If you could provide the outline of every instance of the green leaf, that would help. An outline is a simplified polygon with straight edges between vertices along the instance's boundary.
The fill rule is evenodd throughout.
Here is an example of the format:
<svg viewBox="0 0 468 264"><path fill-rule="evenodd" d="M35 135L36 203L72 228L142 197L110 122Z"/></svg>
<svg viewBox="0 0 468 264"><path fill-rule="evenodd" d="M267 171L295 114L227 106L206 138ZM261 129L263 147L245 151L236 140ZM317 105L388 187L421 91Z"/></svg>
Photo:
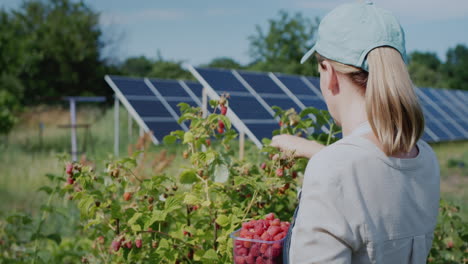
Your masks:
<svg viewBox="0 0 468 264"><path fill-rule="evenodd" d="M169 197L166 199L165 206L165 213L169 213L180 208L181 206L181 199L173 197Z"/></svg>
<svg viewBox="0 0 468 264"><path fill-rule="evenodd" d="M213 249L208 249L210 250L206 251L202 258L202 259L209 260L218 260L218 256L215 250Z"/></svg>
<svg viewBox="0 0 468 264"><path fill-rule="evenodd" d="M230 218L225 215L219 215L216 220L216 223L223 227L224 227L230 224Z"/></svg>
<svg viewBox="0 0 468 264"><path fill-rule="evenodd" d="M53 189L50 187L46 186L43 186L39 188L38 191L41 192L39 191L44 191L46 193L50 195L52 193Z"/></svg>
<svg viewBox="0 0 468 264"><path fill-rule="evenodd" d="M128 223L129 225L133 225L142 215L142 213L135 213L128 221Z"/></svg>
<svg viewBox="0 0 468 264"><path fill-rule="evenodd" d="M54 241L59 245L61 242L61 236L59 234L55 233L54 234L50 234L46 236L49 239Z"/></svg>
<svg viewBox="0 0 468 264"><path fill-rule="evenodd" d="M177 137L172 135L168 135L166 136L165 136L163 140L164 144L170 145L175 143L177 139Z"/></svg>
<svg viewBox="0 0 468 264"><path fill-rule="evenodd" d="M199 203L199 199L195 196L189 193L187 194L186 195L184 199L184 204L193 205L197 204Z"/></svg>
<svg viewBox="0 0 468 264"><path fill-rule="evenodd" d="M186 144L192 142L194 138L192 132L189 131L184 134L184 138L183 143Z"/></svg>
<svg viewBox="0 0 468 264"><path fill-rule="evenodd" d="M214 181L216 182L220 182L222 183L227 181L229 177L229 171L228 167L224 164L217 164L214 171Z"/></svg>
<svg viewBox="0 0 468 264"><path fill-rule="evenodd" d="M164 221L166 219L167 215L167 213L163 211L159 210L155 210L152 215L152 219L154 219L154 221Z"/></svg>
<svg viewBox="0 0 468 264"><path fill-rule="evenodd" d="M186 170L180 175L179 180L181 184L192 184L198 181L199 180L197 176L195 171L193 170Z"/></svg>

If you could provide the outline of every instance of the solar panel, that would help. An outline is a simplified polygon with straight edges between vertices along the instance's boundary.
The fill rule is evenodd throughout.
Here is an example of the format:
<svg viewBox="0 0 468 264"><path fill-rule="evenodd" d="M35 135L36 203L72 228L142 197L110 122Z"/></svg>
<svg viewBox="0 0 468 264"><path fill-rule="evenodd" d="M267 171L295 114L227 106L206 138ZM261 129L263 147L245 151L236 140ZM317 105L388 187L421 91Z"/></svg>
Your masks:
<svg viewBox="0 0 468 264"><path fill-rule="evenodd" d="M146 132L153 131L153 141L157 143L172 131L184 129L185 131L187 128L184 124L179 125L177 122L178 117L168 102L164 100L159 92L154 89L149 81L144 79L118 76L106 76L105 79L114 91L116 95L132 115L133 117Z"/></svg>
<svg viewBox="0 0 468 264"><path fill-rule="evenodd" d="M249 138L259 147L262 147L261 139L265 137L271 138L273 130L278 129L277 121L274 118L274 112L266 102L247 85L245 85L245 80L239 77L237 72L231 70L217 69L197 68L189 67L190 70L197 78L207 90L207 92L212 99L217 99L221 93L230 93L229 107L232 111L228 111L228 116L238 131L244 131Z"/></svg>
<svg viewBox="0 0 468 264"><path fill-rule="evenodd" d="M294 76L275 73L274 76L290 90L306 107L313 107L322 110L327 110L327 107L321 95L317 95L317 88L312 85L307 79L301 76Z"/></svg>
<svg viewBox="0 0 468 264"><path fill-rule="evenodd" d="M449 137L450 140L459 140L468 137L468 133L464 127L459 124L456 117L449 112L449 107L443 104L444 99L438 95L438 92L434 91L436 89L426 88L420 88L419 92L422 99L426 104L426 108L430 108L430 111L433 115L434 121L438 121L444 128L444 130Z"/></svg>

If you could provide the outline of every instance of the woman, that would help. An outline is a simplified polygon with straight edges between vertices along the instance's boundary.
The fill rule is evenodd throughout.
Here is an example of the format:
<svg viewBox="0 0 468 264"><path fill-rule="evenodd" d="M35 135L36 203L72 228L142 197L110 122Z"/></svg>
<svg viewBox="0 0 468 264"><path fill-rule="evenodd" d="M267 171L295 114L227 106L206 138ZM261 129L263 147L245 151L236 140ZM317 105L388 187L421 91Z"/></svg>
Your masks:
<svg viewBox="0 0 468 264"><path fill-rule="evenodd" d="M431 246L438 212L439 194L439 169L436 157L429 145L420 139L424 129L424 118L405 64L405 46L404 33L395 17L386 11L368 3L345 4L331 11L320 23L316 45L303 57L302 63L313 54L318 58L320 77L320 87L330 113L343 132L344 138L329 146L325 147L315 142L288 135L275 136L271 144L283 150L295 150L298 156L311 158L305 172L299 205L295 215L294 224L285 243L284 252L285 263L413 263L425 263Z"/></svg>

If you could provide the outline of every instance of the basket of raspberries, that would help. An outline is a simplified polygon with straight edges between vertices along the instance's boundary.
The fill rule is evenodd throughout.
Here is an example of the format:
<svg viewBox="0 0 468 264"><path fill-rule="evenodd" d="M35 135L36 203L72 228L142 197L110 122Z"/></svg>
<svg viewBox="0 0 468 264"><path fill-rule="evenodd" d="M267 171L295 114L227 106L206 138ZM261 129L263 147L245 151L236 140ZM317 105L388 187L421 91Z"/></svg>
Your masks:
<svg viewBox="0 0 468 264"><path fill-rule="evenodd" d="M235 264L278 264L283 263L282 258L282 252L284 239L287 235L290 224L289 222L283 222L272 213L265 215L265 219L253 220L243 223L241 228L233 232L230 236L233 240L234 245L233 252Z"/></svg>

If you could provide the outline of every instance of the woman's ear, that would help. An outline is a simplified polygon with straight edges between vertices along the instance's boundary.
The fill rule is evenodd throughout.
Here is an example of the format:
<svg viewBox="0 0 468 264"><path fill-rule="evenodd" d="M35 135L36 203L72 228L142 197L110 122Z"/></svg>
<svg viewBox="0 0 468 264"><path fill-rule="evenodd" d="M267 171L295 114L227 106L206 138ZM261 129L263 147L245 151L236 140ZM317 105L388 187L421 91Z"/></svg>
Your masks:
<svg viewBox="0 0 468 264"><path fill-rule="evenodd" d="M326 60L321 63L322 65L321 78L325 78L326 82L326 89L331 92L332 95L335 95L339 93L339 82L337 77L337 73L332 66L332 65Z"/></svg>

